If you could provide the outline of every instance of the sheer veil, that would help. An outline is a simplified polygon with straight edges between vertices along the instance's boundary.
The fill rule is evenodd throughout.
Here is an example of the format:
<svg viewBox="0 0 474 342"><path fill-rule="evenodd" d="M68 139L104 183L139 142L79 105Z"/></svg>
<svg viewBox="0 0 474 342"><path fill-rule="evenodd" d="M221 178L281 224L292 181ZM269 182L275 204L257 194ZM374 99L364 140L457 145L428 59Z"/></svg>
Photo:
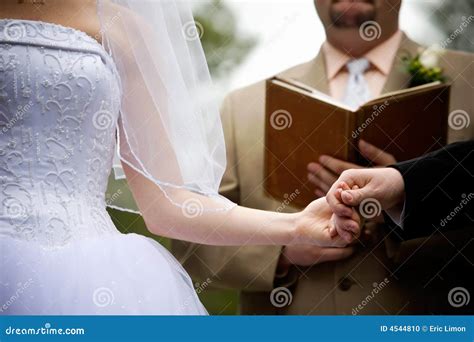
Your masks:
<svg viewBox="0 0 474 342"><path fill-rule="evenodd" d="M121 88L121 111L118 126L118 155L121 162L127 164L159 187L173 204L182 207L192 205L197 206L196 210L226 210L233 207L233 203L218 195L218 189L226 164L224 139L218 108L208 97L211 81L206 61L200 42L200 32L196 26L188 3L184 1L162 0L98 0L98 7L103 45L115 61ZM114 164L115 177L111 177L108 193L108 205L114 208L137 211L125 184L124 176L117 160ZM199 196L185 197L180 189L204 196L205 201L199 201Z"/></svg>

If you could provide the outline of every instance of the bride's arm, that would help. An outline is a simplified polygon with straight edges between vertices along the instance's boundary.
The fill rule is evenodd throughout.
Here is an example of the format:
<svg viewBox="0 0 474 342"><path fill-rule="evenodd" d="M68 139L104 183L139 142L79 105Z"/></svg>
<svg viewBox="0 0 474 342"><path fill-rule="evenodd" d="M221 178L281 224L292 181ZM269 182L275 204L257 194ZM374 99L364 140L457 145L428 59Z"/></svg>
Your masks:
<svg viewBox="0 0 474 342"><path fill-rule="evenodd" d="M206 61L198 36L188 35L187 28L195 29L191 10L185 2L159 1L138 1L120 1L120 6L114 1L103 1L100 13L103 39L115 62L121 93L121 111L119 149L128 182L149 230L158 235L204 244L223 245L267 244L286 245L300 243L326 245L344 245L340 238L329 236L329 226L332 213L324 199L313 202L306 210L297 214L287 214L267 212L238 207L226 211L222 202L181 189L194 189L203 193L216 195L221 172L225 165L225 152L219 113L209 101L211 83ZM202 212L187 212L186 203L191 203L190 198L202 208Z"/></svg>
<svg viewBox="0 0 474 342"><path fill-rule="evenodd" d="M263 211L237 206L230 210L224 211L197 211L189 213L184 209L171 203L158 186L125 164L124 168L129 186L134 194L148 229L153 233L158 235L202 244L217 245L268 245L315 244L323 246L343 246L347 244L339 236L331 237L329 231L332 220L332 214L324 198L313 202L303 212L291 214ZM212 208L211 199L185 190L176 189L172 195L176 199L183 197L183 202L192 198L204 208ZM358 225L358 218L354 216L354 224Z"/></svg>

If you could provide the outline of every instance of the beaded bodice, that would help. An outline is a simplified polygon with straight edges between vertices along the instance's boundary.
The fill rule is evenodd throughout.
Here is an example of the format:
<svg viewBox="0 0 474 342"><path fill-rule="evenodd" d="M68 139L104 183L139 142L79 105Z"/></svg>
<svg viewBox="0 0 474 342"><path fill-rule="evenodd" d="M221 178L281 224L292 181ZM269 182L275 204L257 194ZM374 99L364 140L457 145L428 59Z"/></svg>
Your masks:
<svg viewBox="0 0 474 342"><path fill-rule="evenodd" d="M52 24L34 21L2 19L0 25L0 234L30 241L34 240L46 246L61 246L78 237L117 232L105 209L105 192L114 154L116 124L120 103L120 94L118 78L113 60L96 40L80 31Z"/></svg>

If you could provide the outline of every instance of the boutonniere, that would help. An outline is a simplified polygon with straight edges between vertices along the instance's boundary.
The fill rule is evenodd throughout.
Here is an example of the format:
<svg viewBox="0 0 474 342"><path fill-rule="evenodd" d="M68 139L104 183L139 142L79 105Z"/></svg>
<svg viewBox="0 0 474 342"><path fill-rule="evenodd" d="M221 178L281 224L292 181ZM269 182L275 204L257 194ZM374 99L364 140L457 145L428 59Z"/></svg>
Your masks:
<svg viewBox="0 0 474 342"><path fill-rule="evenodd" d="M414 57L408 55L402 58L407 72L411 75L410 86L412 87L421 85L436 81L445 82L446 78L443 74L443 69L439 65L439 59L444 52L442 49L436 46L423 49L420 49Z"/></svg>

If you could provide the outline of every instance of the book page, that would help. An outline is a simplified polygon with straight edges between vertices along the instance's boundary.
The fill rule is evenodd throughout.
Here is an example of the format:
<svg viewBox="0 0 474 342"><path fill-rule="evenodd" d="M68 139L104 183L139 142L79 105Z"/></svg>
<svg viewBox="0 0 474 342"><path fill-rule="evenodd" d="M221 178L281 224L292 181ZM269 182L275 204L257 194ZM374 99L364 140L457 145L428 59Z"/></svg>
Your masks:
<svg viewBox="0 0 474 342"><path fill-rule="evenodd" d="M379 103L388 98L399 97L406 94L412 94L421 93L429 89L436 88L442 86L448 86L448 84L443 83L439 81L429 83L414 87L406 88L390 92L384 93L380 95L365 103L362 107L374 104Z"/></svg>
<svg viewBox="0 0 474 342"><path fill-rule="evenodd" d="M296 92L304 93L306 95L332 105L355 113L361 108L367 106L379 103L388 98L397 97L408 93L412 94L422 92L428 89L430 89L445 85L439 81L437 81L415 87L406 88L382 94L372 99L357 108L346 104L339 100L335 99L331 96L298 81L293 79L285 79L277 77L273 80L275 83L292 90Z"/></svg>
<svg viewBox="0 0 474 342"><path fill-rule="evenodd" d="M340 108L344 109L351 112L355 112L361 107L356 107L350 106L334 98L329 95L315 89L307 85L293 79L287 80L280 78L275 78L273 81L274 83L292 90L296 92L302 93L305 95Z"/></svg>

